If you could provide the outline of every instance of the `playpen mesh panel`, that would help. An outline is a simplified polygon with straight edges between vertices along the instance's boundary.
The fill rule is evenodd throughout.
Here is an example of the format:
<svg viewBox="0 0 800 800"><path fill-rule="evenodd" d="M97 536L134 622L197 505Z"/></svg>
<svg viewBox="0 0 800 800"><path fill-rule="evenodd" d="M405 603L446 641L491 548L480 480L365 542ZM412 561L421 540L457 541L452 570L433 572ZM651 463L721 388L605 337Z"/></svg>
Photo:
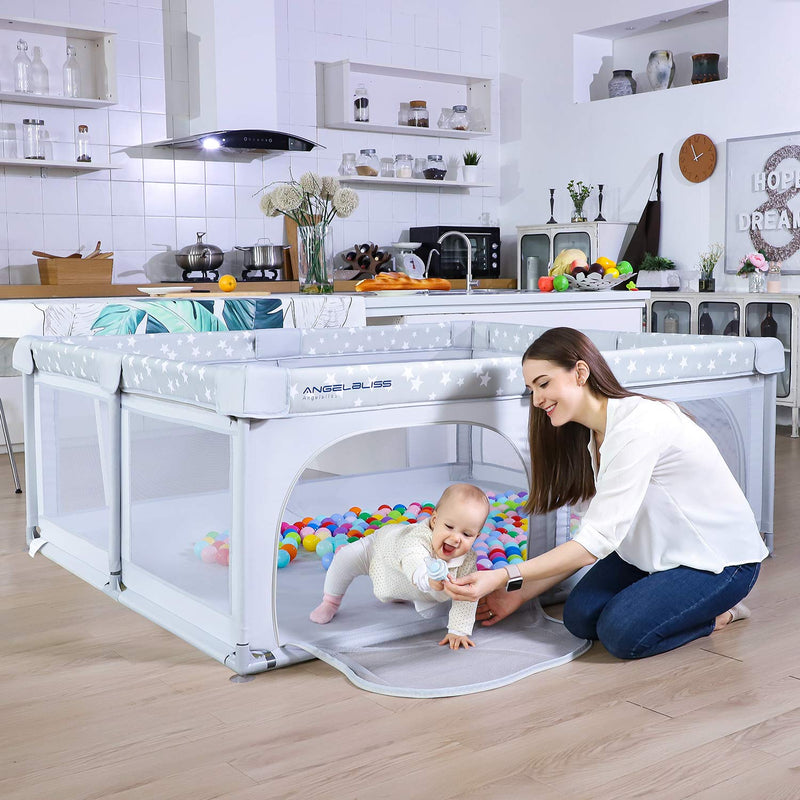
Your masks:
<svg viewBox="0 0 800 800"><path fill-rule="evenodd" d="M38 390L38 407L41 429L39 470L42 488L40 500L41 515L64 529L102 549L107 549L110 523L108 500L116 490L113 485L117 478L108 473L109 465L103 448L108 448L110 432L108 404L91 396L43 385Z"/></svg>
<svg viewBox="0 0 800 800"><path fill-rule="evenodd" d="M205 563L195 551L195 545L211 531L224 532L231 530L232 498L230 486L231 438L226 434L130 412L127 416L130 430L130 473L127 477L130 495L129 559L134 564L222 613L230 613L229 568L218 563Z"/></svg>

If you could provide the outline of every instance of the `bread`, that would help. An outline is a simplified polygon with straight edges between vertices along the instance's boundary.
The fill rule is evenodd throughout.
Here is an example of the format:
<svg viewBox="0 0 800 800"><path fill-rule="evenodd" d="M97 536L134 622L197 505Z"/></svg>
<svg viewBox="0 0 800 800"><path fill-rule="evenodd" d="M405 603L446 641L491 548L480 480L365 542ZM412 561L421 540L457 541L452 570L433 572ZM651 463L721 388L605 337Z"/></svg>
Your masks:
<svg viewBox="0 0 800 800"><path fill-rule="evenodd" d="M404 273L390 272L381 272L374 278L364 279L355 284L355 289L359 292L397 290L429 290L448 291L451 287L450 281L440 278L413 279Z"/></svg>

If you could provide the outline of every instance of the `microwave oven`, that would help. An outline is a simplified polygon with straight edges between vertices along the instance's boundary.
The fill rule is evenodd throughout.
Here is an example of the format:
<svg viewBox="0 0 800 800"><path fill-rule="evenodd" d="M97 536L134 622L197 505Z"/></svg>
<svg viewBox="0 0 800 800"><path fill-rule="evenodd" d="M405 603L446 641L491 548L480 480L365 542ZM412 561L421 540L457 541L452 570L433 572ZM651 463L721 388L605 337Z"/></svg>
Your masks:
<svg viewBox="0 0 800 800"><path fill-rule="evenodd" d="M496 227L469 227L453 225L447 226L438 225L434 226L410 227L409 239L422 245L416 252L425 264L429 264L428 277L466 279L467 247L462 238L455 236L448 236L441 245L437 244L439 237L448 231L457 231L462 233L469 239L472 249L472 278L498 278L500 274L500 229Z"/></svg>

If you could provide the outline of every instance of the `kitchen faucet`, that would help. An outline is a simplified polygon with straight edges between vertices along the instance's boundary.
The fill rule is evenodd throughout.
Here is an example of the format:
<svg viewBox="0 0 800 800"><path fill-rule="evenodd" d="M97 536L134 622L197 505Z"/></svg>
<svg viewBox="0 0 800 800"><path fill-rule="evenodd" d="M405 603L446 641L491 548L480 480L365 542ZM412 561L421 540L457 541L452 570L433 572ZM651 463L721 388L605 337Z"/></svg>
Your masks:
<svg viewBox="0 0 800 800"><path fill-rule="evenodd" d="M441 245L444 240L449 236L454 235L462 238L466 244L467 250L466 281L466 293L470 295L472 288L472 246L468 237L460 231L450 230L441 235L437 241L437 244Z"/></svg>

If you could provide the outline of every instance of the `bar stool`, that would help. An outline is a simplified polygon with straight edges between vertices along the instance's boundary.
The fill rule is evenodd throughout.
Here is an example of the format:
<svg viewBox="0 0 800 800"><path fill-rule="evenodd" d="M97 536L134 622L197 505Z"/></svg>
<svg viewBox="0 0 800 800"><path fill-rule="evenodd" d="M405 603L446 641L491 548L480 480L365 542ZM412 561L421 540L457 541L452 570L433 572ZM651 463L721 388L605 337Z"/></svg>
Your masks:
<svg viewBox="0 0 800 800"><path fill-rule="evenodd" d="M15 377L20 374L12 367L12 353L17 340L14 338L0 337L0 377ZM2 397L0 397L0 423L11 467L16 493L21 493L21 487L17 468L12 446L6 418L2 401Z"/></svg>

